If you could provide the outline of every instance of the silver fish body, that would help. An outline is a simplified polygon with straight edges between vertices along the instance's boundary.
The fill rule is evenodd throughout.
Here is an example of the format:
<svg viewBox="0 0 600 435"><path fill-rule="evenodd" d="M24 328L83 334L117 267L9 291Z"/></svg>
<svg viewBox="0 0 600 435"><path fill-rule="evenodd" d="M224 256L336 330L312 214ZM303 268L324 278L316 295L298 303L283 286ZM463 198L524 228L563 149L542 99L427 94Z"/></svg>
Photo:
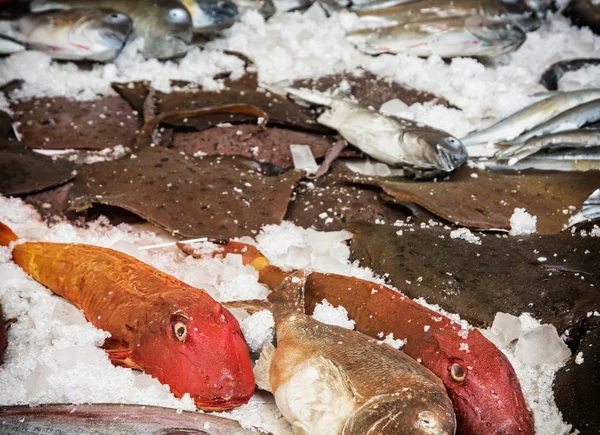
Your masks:
<svg viewBox="0 0 600 435"><path fill-rule="evenodd" d="M203 33L210 32L227 28L234 24L238 19L240 14L238 9L234 2L230 0L181 0L182 4L186 7L191 16L194 33Z"/></svg>
<svg viewBox="0 0 600 435"><path fill-rule="evenodd" d="M168 59L184 55L187 51L192 38L192 18L185 6L178 0L129 0L125 1L115 0L34 0L31 4L31 12L41 12L56 9L70 9L84 7L102 7L114 9L129 16L133 21L133 31L136 37L144 38L144 45L142 51L145 56L161 59Z"/></svg>
<svg viewBox="0 0 600 435"><path fill-rule="evenodd" d="M243 435L255 433L241 428L237 422L216 416L185 411L179 412L174 409L136 405L103 404L87 405L61 405L43 405L35 407L25 406L14 406L0 407L0 435L37 435L41 434L64 435L102 435L106 434L133 435L203 434L208 435L220 435L224 434Z"/></svg>
<svg viewBox="0 0 600 435"><path fill-rule="evenodd" d="M308 90L287 88L288 94L303 100L329 107L320 116L317 121L321 124L337 130L339 134L351 144L370 156L390 165L404 168L422 178L448 174L466 162L468 156L465 148L461 142L446 132L405 119L387 116L344 100L325 97Z"/></svg>
<svg viewBox="0 0 600 435"><path fill-rule="evenodd" d="M18 20L19 29L24 36L28 47L49 54L53 59L68 60L86 60L104 62L112 60L119 54L132 30L132 23L130 18L126 15L111 9L101 8L80 8L71 10L55 11L27 15Z"/></svg>
<svg viewBox="0 0 600 435"><path fill-rule="evenodd" d="M510 140L514 139L522 133L535 127L540 124L545 122L557 115L578 105L600 98L600 89L588 89L570 92L561 93L554 95L532 104L487 128L469 134L460 140L467 146Z"/></svg>
<svg viewBox="0 0 600 435"><path fill-rule="evenodd" d="M587 148L567 148L543 150L512 164L508 164L507 160L488 159L488 160L478 162L491 170L508 170L519 171L527 169L545 170L552 171L596 171L600 170L600 147L596 147L592 146Z"/></svg>
<svg viewBox="0 0 600 435"><path fill-rule="evenodd" d="M437 55L443 58L464 57L493 57L516 50L526 39L525 33L509 21L494 19L475 15L464 17L458 17L402 24L394 26L374 29L363 29L347 33L346 38L364 53L376 55L385 53L408 54L423 57Z"/></svg>
<svg viewBox="0 0 600 435"><path fill-rule="evenodd" d="M583 223L588 222L595 221L600 219L600 188L594 191L584 202L582 208L578 213L571 217L569 221L569 227Z"/></svg>

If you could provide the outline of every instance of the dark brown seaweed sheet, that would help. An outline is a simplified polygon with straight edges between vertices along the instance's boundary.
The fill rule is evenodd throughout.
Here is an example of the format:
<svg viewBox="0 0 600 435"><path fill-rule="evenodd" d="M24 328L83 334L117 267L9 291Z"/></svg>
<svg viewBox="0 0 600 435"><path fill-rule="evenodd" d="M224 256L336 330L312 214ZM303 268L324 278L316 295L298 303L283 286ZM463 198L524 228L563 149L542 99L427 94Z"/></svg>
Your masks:
<svg viewBox="0 0 600 435"><path fill-rule="evenodd" d="M438 304L447 311L458 314L476 327L489 327L498 311L518 315L527 311L542 322L554 324L560 333L581 324L586 318L589 311L600 310L600 269L600 244L597 238L568 233L512 237L489 234L481 236L482 245L473 244L463 240L450 238L449 231L435 228L410 231L405 229L401 236L396 235L397 228L363 223L350 223L347 228L355 235L351 241L352 259L382 275L387 273L392 284L410 298L423 297L430 303Z"/></svg>
<svg viewBox="0 0 600 435"><path fill-rule="evenodd" d="M183 237L194 237L229 238L255 234L263 225L280 223L284 216L293 188L302 175L300 171L291 171L278 176L263 175L264 166L250 160L239 157L212 157L198 158L182 155L174 150L158 147L149 147L140 151L135 157L83 167L70 193L70 209L83 210L97 203L120 207L132 212L155 224Z"/></svg>

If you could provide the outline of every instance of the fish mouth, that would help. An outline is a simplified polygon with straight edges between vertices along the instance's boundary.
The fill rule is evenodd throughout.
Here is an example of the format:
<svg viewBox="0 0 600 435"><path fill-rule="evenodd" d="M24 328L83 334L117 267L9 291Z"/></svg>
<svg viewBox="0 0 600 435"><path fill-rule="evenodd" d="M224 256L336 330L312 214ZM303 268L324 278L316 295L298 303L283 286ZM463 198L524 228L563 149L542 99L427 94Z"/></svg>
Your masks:
<svg viewBox="0 0 600 435"><path fill-rule="evenodd" d="M228 0L217 0L219 1L205 2L194 7L190 12L192 15L193 33L206 33L221 30L232 26L238 19L240 15L238 8L232 1Z"/></svg>

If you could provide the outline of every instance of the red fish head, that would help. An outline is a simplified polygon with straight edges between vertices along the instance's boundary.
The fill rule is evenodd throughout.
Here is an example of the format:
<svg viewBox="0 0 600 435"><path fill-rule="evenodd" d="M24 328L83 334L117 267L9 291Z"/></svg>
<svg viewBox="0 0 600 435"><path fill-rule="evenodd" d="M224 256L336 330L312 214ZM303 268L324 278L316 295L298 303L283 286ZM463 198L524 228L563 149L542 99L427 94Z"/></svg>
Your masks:
<svg viewBox="0 0 600 435"><path fill-rule="evenodd" d="M456 433L465 434L482 434L531 435L535 433L532 419L524 399L519 381L513 368L506 356L491 343L477 330L469 330L464 338L445 336L438 337L439 351L436 363L436 373L442 373L442 379L454 404L458 424Z"/></svg>
<svg viewBox="0 0 600 435"><path fill-rule="evenodd" d="M236 319L223 307L207 295L191 288L190 292L200 293L199 297L186 296L172 303L167 303L162 299L157 310L152 314L153 321L150 322L137 347L133 349L135 360L144 371L154 376L162 383L169 385L173 393L179 397L189 392L198 408L209 411L223 411L247 403L254 392L255 382L248 348Z"/></svg>

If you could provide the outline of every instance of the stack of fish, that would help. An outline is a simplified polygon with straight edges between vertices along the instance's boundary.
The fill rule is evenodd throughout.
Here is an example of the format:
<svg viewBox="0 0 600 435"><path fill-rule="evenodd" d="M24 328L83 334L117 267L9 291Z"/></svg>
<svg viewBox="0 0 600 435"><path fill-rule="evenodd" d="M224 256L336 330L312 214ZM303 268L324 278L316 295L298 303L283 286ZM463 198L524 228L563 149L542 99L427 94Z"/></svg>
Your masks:
<svg viewBox="0 0 600 435"><path fill-rule="evenodd" d="M360 18L360 28L349 33L346 38L366 54L396 53L411 54L424 57L436 55L446 58L462 56L485 57L493 57L516 50L526 39L526 32L537 29L541 23L540 16L546 11L546 4L511 2L499 2L495 0L457 0L448 2L441 0L404 1L379 1L363 4L353 4L351 8ZM327 11L334 10L338 3L324 0Z"/></svg>
<svg viewBox="0 0 600 435"><path fill-rule="evenodd" d="M194 33L206 33L230 27L239 17L238 7L230 0L156 0L149 2L142 0L131 0L124 2L112 0L34 0L30 6L31 13L24 16L14 22L15 33L11 35L0 35L0 54L10 54L28 49L46 52L56 59L77 61L82 60L105 62L114 60L130 37L142 37L144 41L142 52L148 57L167 59L183 56L189 48Z"/></svg>
<svg viewBox="0 0 600 435"><path fill-rule="evenodd" d="M471 133L461 140L467 147L471 156L495 157L494 165L516 169L531 167L540 169L585 170L600 167L600 89L586 89L571 92L549 93L539 101L523 109L485 129Z"/></svg>

